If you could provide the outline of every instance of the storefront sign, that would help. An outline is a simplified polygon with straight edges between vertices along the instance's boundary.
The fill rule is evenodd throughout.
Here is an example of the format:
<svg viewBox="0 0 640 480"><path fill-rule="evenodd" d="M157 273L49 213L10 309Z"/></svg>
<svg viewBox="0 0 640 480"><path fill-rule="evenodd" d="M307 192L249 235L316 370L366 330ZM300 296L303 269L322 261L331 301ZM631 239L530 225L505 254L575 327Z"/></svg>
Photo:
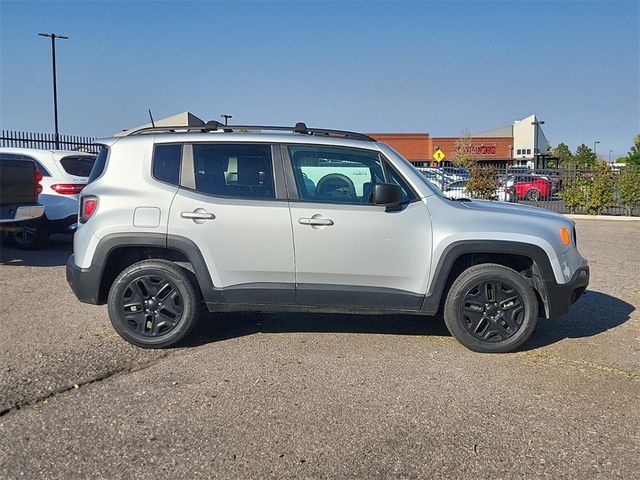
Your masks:
<svg viewBox="0 0 640 480"><path fill-rule="evenodd" d="M489 144L474 144L464 147L464 152L476 155L496 155L497 151L497 146L495 143Z"/></svg>

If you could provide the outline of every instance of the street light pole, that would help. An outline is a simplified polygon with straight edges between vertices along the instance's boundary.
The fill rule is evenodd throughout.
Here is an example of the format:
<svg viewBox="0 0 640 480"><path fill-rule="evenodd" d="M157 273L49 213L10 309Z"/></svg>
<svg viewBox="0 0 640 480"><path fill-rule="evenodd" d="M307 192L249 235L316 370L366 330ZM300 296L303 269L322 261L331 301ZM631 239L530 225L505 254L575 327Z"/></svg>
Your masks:
<svg viewBox="0 0 640 480"><path fill-rule="evenodd" d="M594 141L594 154L596 157L596 161L597 159L597 144L601 143L599 142L601 141Z"/></svg>
<svg viewBox="0 0 640 480"><path fill-rule="evenodd" d="M535 126L534 150L535 157L536 159L535 166L536 170L539 166L538 166L540 155L538 145L539 130L539 126L545 123L544 121L540 121L536 120L530 123Z"/></svg>
<svg viewBox="0 0 640 480"><path fill-rule="evenodd" d="M611 163L611 155L613 150L610 149L609 152L609 163Z"/></svg>
<svg viewBox="0 0 640 480"><path fill-rule="evenodd" d="M228 124L228 119L232 118L232 115L225 114L221 114L220 117L223 118L224 118L225 126L229 125Z"/></svg>
<svg viewBox="0 0 640 480"><path fill-rule="evenodd" d="M58 116L57 93L56 65L55 42L56 38L63 39L68 39L69 37L62 35L57 35L54 33L49 34L47 33L38 33L39 36L47 37L51 38L52 56L53 84L54 110L55 134L55 145L56 149L59 149L59 133Z"/></svg>

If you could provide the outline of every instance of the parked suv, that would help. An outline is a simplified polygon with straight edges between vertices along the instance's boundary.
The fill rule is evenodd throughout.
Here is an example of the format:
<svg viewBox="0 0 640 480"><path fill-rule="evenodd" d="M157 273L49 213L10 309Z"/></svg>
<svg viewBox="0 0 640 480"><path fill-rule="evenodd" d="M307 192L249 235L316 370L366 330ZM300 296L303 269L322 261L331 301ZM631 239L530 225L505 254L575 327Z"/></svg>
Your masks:
<svg viewBox="0 0 640 480"><path fill-rule="evenodd" d="M74 252L67 262L67 280L80 301L107 305L114 328L126 340L141 347L164 348L183 340L195 325L202 302L211 311L279 311L434 315L441 311L451 333L468 348L483 352L504 352L514 350L529 338L540 314L548 318L564 314L588 287L589 266L576 248L574 223L563 216L536 208L488 201L446 199L421 173L391 148L362 134L306 128L231 126L210 122L201 127L148 127L123 137L101 140L102 148L81 199L79 224L74 241Z"/></svg>

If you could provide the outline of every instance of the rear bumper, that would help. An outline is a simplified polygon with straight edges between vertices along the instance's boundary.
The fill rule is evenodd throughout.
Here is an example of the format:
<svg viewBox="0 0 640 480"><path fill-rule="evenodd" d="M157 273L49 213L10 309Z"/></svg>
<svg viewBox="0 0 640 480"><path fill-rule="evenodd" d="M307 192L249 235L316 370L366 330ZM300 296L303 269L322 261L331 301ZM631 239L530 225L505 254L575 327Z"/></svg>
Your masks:
<svg viewBox="0 0 640 480"><path fill-rule="evenodd" d="M546 299L547 317L552 318L564 315L568 312L572 304L576 302L584 293L589 283L590 275L589 266L578 268L569 282L565 284L559 284L553 280L544 281L547 298Z"/></svg>
<svg viewBox="0 0 640 480"><path fill-rule="evenodd" d="M99 296L100 278L94 269L89 268L85 269L78 267L75 263L74 255L70 255L66 265L66 275L67 281L78 300L84 303L99 304Z"/></svg>
<svg viewBox="0 0 640 480"><path fill-rule="evenodd" d="M44 214L45 207L42 205L36 204L34 205L4 205L0 207L0 223L9 223L25 221L36 219L40 217Z"/></svg>

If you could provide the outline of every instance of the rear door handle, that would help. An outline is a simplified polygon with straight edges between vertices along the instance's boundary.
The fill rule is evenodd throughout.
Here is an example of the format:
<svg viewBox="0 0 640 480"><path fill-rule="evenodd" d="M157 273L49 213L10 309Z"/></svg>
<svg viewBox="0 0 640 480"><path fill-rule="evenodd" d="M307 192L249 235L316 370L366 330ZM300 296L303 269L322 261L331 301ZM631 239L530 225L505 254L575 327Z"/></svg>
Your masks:
<svg viewBox="0 0 640 480"><path fill-rule="evenodd" d="M299 223L303 225L320 226L330 226L334 225L334 224L333 220L324 218L299 218Z"/></svg>
<svg viewBox="0 0 640 480"><path fill-rule="evenodd" d="M199 208L191 212L185 211L181 212L180 217L187 219L191 219L195 221L201 220L212 220L216 218L214 214L206 211L203 209Z"/></svg>

